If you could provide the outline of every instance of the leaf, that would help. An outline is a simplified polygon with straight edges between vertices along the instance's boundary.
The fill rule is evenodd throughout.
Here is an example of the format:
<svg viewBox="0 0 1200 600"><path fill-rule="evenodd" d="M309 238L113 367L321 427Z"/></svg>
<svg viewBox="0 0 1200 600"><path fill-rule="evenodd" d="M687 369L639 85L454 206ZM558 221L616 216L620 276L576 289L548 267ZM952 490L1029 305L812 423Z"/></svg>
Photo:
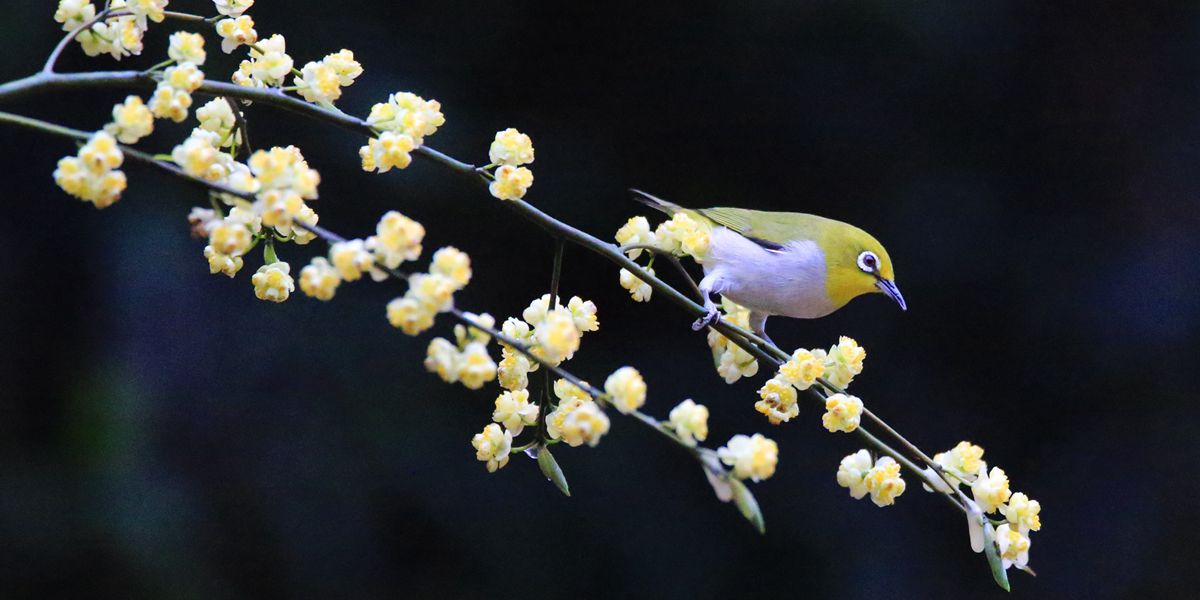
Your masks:
<svg viewBox="0 0 1200 600"><path fill-rule="evenodd" d="M729 483L731 486L734 494L733 499L742 515L753 525L760 534L765 534L765 523L759 506L754 496L743 482L734 478L730 478Z"/></svg>
<svg viewBox="0 0 1200 600"><path fill-rule="evenodd" d="M563 472L548 448L543 446L539 449L537 458L538 464L543 475L557 487L565 496L570 497L569 487Z"/></svg>
<svg viewBox="0 0 1200 600"><path fill-rule="evenodd" d="M989 522L983 526L984 538L984 551L990 565L994 579L999 586L1006 591L1011 591L1009 582L1007 577L1007 573L1000 556L995 541L995 529Z"/></svg>

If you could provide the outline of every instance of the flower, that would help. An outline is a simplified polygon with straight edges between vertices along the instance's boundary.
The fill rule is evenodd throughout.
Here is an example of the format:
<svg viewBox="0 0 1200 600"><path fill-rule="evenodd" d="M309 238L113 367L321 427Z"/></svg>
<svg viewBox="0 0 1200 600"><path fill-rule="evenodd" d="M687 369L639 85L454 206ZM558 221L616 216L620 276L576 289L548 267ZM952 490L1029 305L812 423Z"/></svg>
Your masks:
<svg viewBox="0 0 1200 600"><path fill-rule="evenodd" d="M553 385L553 391L556 397L561 401L566 403L578 401L583 402L591 401L591 397L589 393L579 386L564 378L558 378ZM588 385L586 381L581 383L585 386Z"/></svg>
<svg viewBox="0 0 1200 600"><path fill-rule="evenodd" d="M472 440L472 444L476 451L476 457L479 461L486 462L488 472L494 472L508 463L512 440L512 433L502 429L500 425L493 423L486 426L481 433L475 435Z"/></svg>
<svg viewBox="0 0 1200 600"><path fill-rule="evenodd" d="M631 217L616 233L615 239L619 245L624 246L636 244L657 245L658 241L654 233L650 230L647 218L643 216ZM628 256L632 259L637 259L644 251L638 247L627 251Z"/></svg>
<svg viewBox="0 0 1200 600"><path fill-rule="evenodd" d="M1011 524L1017 526L1020 532L1026 534L1030 531L1040 531L1040 503L1036 500L1031 500L1023 493L1018 492L1011 495L1007 505L1000 507L1000 511Z"/></svg>
<svg viewBox="0 0 1200 600"><path fill-rule="evenodd" d="M652 296L653 289L649 284L643 281L626 269L622 268L620 271L619 280L621 286L630 292L632 299L637 302L648 302ZM650 276L655 274L653 269L649 267L642 267Z"/></svg>
<svg viewBox="0 0 1200 600"><path fill-rule="evenodd" d="M135 144L142 138L153 132L153 114L140 97L135 95L129 95L123 103L114 105L112 112L113 122L106 125L104 130L115 137L120 142L126 144Z"/></svg>
<svg viewBox="0 0 1200 600"><path fill-rule="evenodd" d="M253 241L251 232L247 225L232 214L212 223L209 232L209 245L218 253L234 257L243 256L251 247Z"/></svg>
<svg viewBox="0 0 1200 600"><path fill-rule="evenodd" d="M54 15L54 20L62 24L62 30L68 32L73 31L96 16L96 10L89 0L61 0Z"/></svg>
<svg viewBox="0 0 1200 600"><path fill-rule="evenodd" d="M199 128L214 133L218 136L220 147L231 147L240 142L240 135L234 135L237 119L230 104L223 97L211 100L196 111L196 117L199 122Z"/></svg>
<svg viewBox="0 0 1200 600"><path fill-rule="evenodd" d="M423 364L428 371L436 374L447 383L454 383L458 381L459 371L458 365L460 356L457 348L445 338L437 337L432 340L427 348L427 355Z"/></svg>
<svg viewBox="0 0 1200 600"><path fill-rule="evenodd" d="M574 319L569 310L561 306L548 312L545 318L535 327L534 338L548 361L555 363L571 358L580 345L580 331L575 327Z"/></svg>
<svg viewBox="0 0 1200 600"><path fill-rule="evenodd" d="M287 300L290 294L294 289L294 282L290 274L290 265L282 260L261 266L252 277L252 282L255 287L255 294L258 299L275 302L282 302Z"/></svg>
<svg viewBox="0 0 1200 600"><path fill-rule="evenodd" d="M895 498L899 496L905 491L906 485L900 474L900 464L890 457L886 456L879 458L867 474L865 478L865 483L871 495L871 499L877 506L882 507L894 504Z"/></svg>
<svg viewBox="0 0 1200 600"><path fill-rule="evenodd" d="M946 452L934 454L933 460L946 471L946 476L950 479L949 483L954 484L956 480L968 483L973 482L981 467L986 466L982 459L985 449L966 441L961 441L952 449Z"/></svg>
<svg viewBox="0 0 1200 600"><path fill-rule="evenodd" d="M685 445L692 446L696 445L697 440L703 441L707 438L708 432L707 420L709 415L708 409L704 405L696 404L692 399L687 399L676 406L669 412L669 424L679 438Z"/></svg>
<svg viewBox="0 0 1200 600"><path fill-rule="evenodd" d="M492 418L496 423L500 423L515 436L520 434L526 425L536 425L540 407L529 402L529 392L525 390L505 391L495 399L495 408Z"/></svg>
<svg viewBox="0 0 1200 600"><path fill-rule="evenodd" d="M177 123L183 122L187 118L188 110L192 104L192 98L189 92L160 84L151 97L149 107L155 118L169 119Z"/></svg>
<svg viewBox="0 0 1200 600"><path fill-rule="evenodd" d="M102 53L107 53L117 60L129 55L139 55L143 49L143 35L145 30L145 26L139 26L137 17L133 15L107 19L94 24L87 30L79 33L76 37L86 55L91 56L96 56ZM111 7L118 8L116 0ZM93 8L90 12L95 13Z"/></svg>
<svg viewBox="0 0 1200 600"><path fill-rule="evenodd" d="M300 271L300 288L307 296L324 301L331 300L342 280L338 270L330 264L326 258L319 256L313 258L311 262Z"/></svg>
<svg viewBox="0 0 1200 600"><path fill-rule="evenodd" d="M585 301L577 296L572 296L568 302L567 307L572 316L575 325L581 334L587 332L595 331L599 329L599 324L596 316L597 308L593 301Z"/></svg>
<svg viewBox="0 0 1200 600"><path fill-rule="evenodd" d="M390 95L387 102L375 104L372 108L367 119L368 124L375 128L409 136L416 146L422 145L424 137L431 135L445 122L440 103L435 100L428 100L408 92L398 92Z"/></svg>
<svg viewBox="0 0 1200 600"><path fill-rule="evenodd" d="M453 281L441 275L434 273L427 274L420 273L410 276L408 295L417 300L434 312L447 312L453 307L453 294L457 289Z"/></svg>
<svg viewBox="0 0 1200 600"><path fill-rule="evenodd" d="M803 391L809 389L816 379L823 374L826 354L823 350L816 350L796 349L791 358L779 368L779 375L798 390Z"/></svg>
<svg viewBox="0 0 1200 600"><path fill-rule="evenodd" d="M144 30L147 26L147 19L156 23L164 21L165 16L164 12L169 0L125 0L125 9L135 17L137 21L138 27Z"/></svg>
<svg viewBox="0 0 1200 600"><path fill-rule="evenodd" d="M1009 486L1009 480L1003 469L994 466L990 472L986 472L986 465L981 465L976 479L971 485L972 493L975 501L985 513L993 513L1010 498L1011 492Z"/></svg>
<svg viewBox="0 0 1200 600"><path fill-rule="evenodd" d="M647 386L639 372L632 367L626 366L620 368L608 377L604 385L605 391L611 398L611 403L623 414L629 414L644 405L647 392Z"/></svg>
<svg viewBox="0 0 1200 600"><path fill-rule="evenodd" d="M288 146L256 151L249 159L248 164L251 171L258 180L263 190L273 190L295 194L304 199L314 199L318 197L318 186L321 178L317 171L309 167L300 150L294 146Z"/></svg>
<svg viewBox="0 0 1200 600"><path fill-rule="evenodd" d="M125 174L117 169L123 162L123 154L112 135L103 131L95 132L74 157L65 157L59 160L53 175L57 185L67 193L82 200L91 202L98 208L104 208L116 202L127 185Z"/></svg>
<svg viewBox="0 0 1200 600"><path fill-rule="evenodd" d="M532 171L525 167L515 167L511 165L503 165L495 171L494 180L489 186L490 193L495 197L502 200L513 200L523 198L534 179Z"/></svg>
<svg viewBox="0 0 1200 600"><path fill-rule="evenodd" d="M1022 532L1013 528L1006 523L999 526L995 531L996 541L1002 561L1002 566L1006 569L1015 564L1019 568L1025 568L1028 563L1028 555L1031 544L1031 540Z"/></svg>
<svg viewBox="0 0 1200 600"><path fill-rule="evenodd" d="M516 341L521 342L527 345L532 343L532 332L528 323L514 317L510 317L502 324L501 331L505 336ZM531 370L536 370L537 366L536 364ZM548 299L548 295L544 296Z"/></svg>
<svg viewBox="0 0 1200 600"><path fill-rule="evenodd" d="M461 348L471 343L480 343L486 345L491 339L491 335L482 329L474 326L465 326L461 324L454 325L454 332L458 346ZM478 314L468 312L463 315L480 327L493 328L495 324L495 319L490 314L486 313Z"/></svg>
<svg viewBox="0 0 1200 600"><path fill-rule="evenodd" d="M863 407L862 401L856 397L838 393L827 397L825 402L826 412L822 418L823 425L829 432L853 432L859 425Z"/></svg>
<svg viewBox="0 0 1200 600"><path fill-rule="evenodd" d="M236 17L241 15L253 5L255 0L214 0L216 9L220 15Z"/></svg>
<svg viewBox="0 0 1200 600"><path fill-rule="evenodd" d="M363 69L361 65L354 57L353 52L347 49L343 49L335 53L326 55L323 60L326 64L332 67L339 78L340 84L343 88L350 85L363 73Z"/></svg>
<svg viewBox="0 0 1200 600"><path fill-rule="evenodd" d="M351 85L363 70L351 51L344 49L337 53L328 55L320 61L307 63L295 79L297 90L305 100L315 103L332 103L341 97L342 92L341 88Z"/></svg>
<svg viewBox="0 0 1200 600"><path fill-rule="evenodd" d="M824 377L834 385L844 389L852 380L856 376L862 372L866 352L854 339L846 336L841 336L837 345L830 348L826 360Z"/></svg>
<svg viewBox="0 0 1200 600"><path fill-rule="evenodd" d="M360 148L361 169L368 172L377 171L381 173L389 171L392 167L404 169L411 163L411 153L417 144L409 135L386 131L375 138L369 139L367 145Z"/></svg>
<svg viewBox="0 0 1200 600"><path fill-rule="evenodd" d="M681 256L687 255L701 261L707 253L710 241L710 233L708 227L699 223L686 212L676 212L671 219L660 224L654 234L660 249Z"/></svg>
<svg viewBox="0 0 1200 600"><path fill-rule="evenodd" d="M443 276L455 283L456 289L460 289L468 284L472 276L469 255L453 247L443 247L435 252L431 261L430 272Z"/></svg>
<svg viewBox="0 0 1200 600"><path fill-rule="evenodd" d="M220 138L217 133L196 127L187 139L172 150L172 160L189 175L212 182L221 181L227 177L232 169L232 159L219 149Z"/></svg>
<svg viewBox="0 0 1200 600"><path fill-rule="evenodd" d="M532 301L522 314L522 318L531 326L536 326L543 322L548 314L550 303L550 294L543 294L542 296Z"/></svg>
<svg viewBox="0 0 1200 600"><path fill-rule="evenodd" d="M197 64L189 62L183 62L175 66L169 67L163 72L162 79L159 84L160 86L165 85L177 90L185 91L190 93L195 91L204 83L204 73L199 69Z"/></svg>
<svg viewBox="0 0 1200 600"><path fill-rule="evenodd" d="M172 34L169 39L168 57L178 63L193 63L197 65L203 65L206 59L206 53L204 49L204 37L200 34L179 31Z"/></svg>
<svg viewBox="0 0 1200 600"><path fill-rule="evenodd" d="M239 46L256 44L258 37L253 20L250 16L242 15L235 18L228 18L220 20L215 27L218 34L222 39L222 49L224 53L229 54ZM249 67L249 63L243 62L243 64Z"/></svg>
<svg viewBox="0 0 1200 600"><path fill-rule="evenodd" d="M332 244L329 251L329 260L339 272L344 281L355 281L361 278L364 271L368 271L374 267L375 263L374 255L367 251L365 242L359 238Z"/></svg>
<svg viewBox="0 0 1200 600"><path fill-rule="evenodd" d="M279 87L293 68L294 61L286 52L286 39L280 34L274 34L269 38L258 41L250 51L250 60L242 62L238 73L235 73L234 82L240 85L248 87Z"/></svg>
<svg viewBox="0 0 1200 600"><path fill-rule="evenodd" d="M401 329L405 334L415 336L428 329L434 324L434 318L436 313L427 306L414 298L406 296L394 299L387 304L386 311L388 320L391 325Z"/></svg>
<svg viewBox="0 0 1200 600"><path fill-rule="evenodd" d="M534 162L534 150L530 137L513 128L509 128L503 131L497 132L489 150L489 157L492 164L518 166Z"/></svg>
<svg viewBox="0 0 1200 600"><path fill-rule="evenodd" d="M552 439L561 439L573 448L586 443L593 448L610 429L610 420L595 402L573 400L561 404L547 421L547 431Z"/></svg>
<svg viewBox="0 0 1200 600"><path fill-rule="evenodd" d="M785 380L779 377L774 377L766 382L763 387L759 389L760 401L756 402L755 409L767 417L772 425L777 425L781 422L786 422L797 415L799 411L797 403L797 390Z"/></svg>
<svg viewBox="0 0 1200 600"><path fill-rule="evenodd" d="M855 499L861 499L869 492L865 477L872 469L872 460L869 452L864 448L855 453L845 456L840 462L836 478L839 485L849 489L850 496Z"/></svg>
<svg viewBox="0 0 1200 600"><path fill-rule="evenodd" d="M531 363L527 357L516 352L510 351L506 348L502 352L502 359L497 368L498 381L503 388L511 391L522 390L528 386L528 374L531 369Z"/></svg>
<svg viewBox="0 0 1200 600"><path fill-rule="evenodd" d="M718 449L718 456L724 464L733 467L732 472L733 476L739 479L749 478L756 482L771 477L775 470L778 459L778 448L776 442L759 434L748 436L739 434L732 437L725 446Z"/></svg>
<svg viewBox="0 0 1200 600"><path fill-rule="evenodd" d="M367 244L374 254L377 262L389 268L397 268L402 262L416 260L422 252L422 241L426 233L423 225L394 210L386 212L376 226L376 235L368 239Z"/></svg>
<svg viewBox="0 0 1200 600"><path fill-rule="evenodd" d="M468 344L460 355L458 363L458 377L462 384L469 389L480 389L485 383L495 380L497 372L497 366L488 353L485 344L476 342Z"/></svg>
<svg viewBox="0 0 1200 600"><path fill-rule="evenodd" d="M243 258L240 256L232 256L217 252L210 244L204 248L204 255L208 261L211 274L221 273L226 275L231 278L243 267Z"/></svg>
<svg viewBox="0 0 1200 600"><path fill-rule="evenodd" d="M730 343L719 356L717 370L718 374L723 377L726 383L732 384L742 377L751 377L758 373L758 362L753 356L740 347Z"/></svg>

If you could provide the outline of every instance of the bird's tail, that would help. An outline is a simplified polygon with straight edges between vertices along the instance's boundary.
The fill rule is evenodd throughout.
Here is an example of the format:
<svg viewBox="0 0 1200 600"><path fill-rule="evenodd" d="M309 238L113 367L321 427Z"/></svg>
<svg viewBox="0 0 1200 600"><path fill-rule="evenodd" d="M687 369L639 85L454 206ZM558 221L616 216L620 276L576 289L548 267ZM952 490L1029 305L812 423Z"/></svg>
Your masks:
<svg viewBox="0 0 1200 600"><path fill-rule="evenodd" d="M632 199L638 202L672 216L685 208L647 193L640 190L631 188L630 191Z"/></svg>

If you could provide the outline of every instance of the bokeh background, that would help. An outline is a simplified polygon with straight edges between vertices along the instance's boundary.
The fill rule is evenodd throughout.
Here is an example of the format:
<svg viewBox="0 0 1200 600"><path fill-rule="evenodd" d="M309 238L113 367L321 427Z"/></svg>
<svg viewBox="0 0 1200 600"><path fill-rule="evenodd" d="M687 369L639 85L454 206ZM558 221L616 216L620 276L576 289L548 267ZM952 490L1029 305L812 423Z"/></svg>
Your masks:
<svg viewBox="0 0 1200 600"><path fill-rule="evenodd" d="M298 64L348 46L367 68L339 105L358 115L394 90L410 90L442 101L449 122L428 143L465 160L482 161L493 132L512 125L532 135L538 149L533 204L604 238L641 208L623 190L634 185L682 203L815 212L861 225L888 245L911 310L903 314L883 296L863 298L820 322L772 321L772 335L786 347L828 346L840 333L855 336L870 352L855 389L871 407L929 451L972 439L1045 509L1031 554L1038 578L1013 573L1014 596L1030 598L1192 597L1198 586L1196 350L1200 349L1200 169L1200 5L1194 2L890 2L606 3L572 9L529 2L261 1L252 11L260 33L283 32ZM689 330L691 318L659 298L647 305L629 302L611 265L574 247L568 250L562 291L596 300L603 328L587 337L571 368L594 382L624 363L642 368L652 390L647 409L660 416L688 396L712 407L711 442L764 429L782 448L778 473L755 488L768 529L760 537L728 506L717 503L695 463L661 439L619 416L600 447L556 451L574 495L565 499L522 456L492 476L475 460L468 439L488 421L495 387L476 392L444 385L420 366L426 345L386 326L383 305L403 290L392 284L347 285L329 305L300 297L278 306L255 300L246 271L235 280L211 276L184 219L203 194L135 165L123 201L98 213L55 189L49 174L70 143L5 127L0 251L0 595L6 598L584 598L623 597L1000 598L982 558L969 551L963 519L914 483L891 509L853 501L833 480L838 459L859 447L856 437L826 434L811 403L791 424L772 429L752 408L760 378L727 386L715 375L703 337ZM476 279L458 298L463 308L512 316L548 288L552 251L548 238L477 188L424 162L381 176L359 171L356 136L256 105L248 111L256 145L297 144L322 175L321 223L349 235L367 235L382 212L396 208L427 225L427 249L452 243L475 257ZM6 80L33 72L58 38L51 1L4 2L0 75ZM43 96L0 107L94 130L124 92ZM155 26L143 57L119 64L146 67L162 58L167 27ZM188 129L161 124L146 146L166 152ZM113 68L72 48L63 69ZM210 44L210 78L225 78L234 64ZM175 0L170 8L212 14L209 1ZM281 251L298 268L318 246Z"/></svg>

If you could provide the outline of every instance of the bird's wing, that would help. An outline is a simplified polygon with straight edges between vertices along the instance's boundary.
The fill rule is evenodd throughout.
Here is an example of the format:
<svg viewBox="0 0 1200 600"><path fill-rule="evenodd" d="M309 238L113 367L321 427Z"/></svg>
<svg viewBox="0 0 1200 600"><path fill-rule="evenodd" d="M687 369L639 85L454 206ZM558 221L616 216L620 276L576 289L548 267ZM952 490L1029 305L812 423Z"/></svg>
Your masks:
<svg viewBox="0 0 1200 600"><path fill-rule="evenodd" d="M800 240L816 240L819 233L819 224L823 219L814 215L799 213L758 211L738 208L716 207L717 208L699 209L698 213L716 223L736 232L769 249L781 249L790 242Z"/></svg>

